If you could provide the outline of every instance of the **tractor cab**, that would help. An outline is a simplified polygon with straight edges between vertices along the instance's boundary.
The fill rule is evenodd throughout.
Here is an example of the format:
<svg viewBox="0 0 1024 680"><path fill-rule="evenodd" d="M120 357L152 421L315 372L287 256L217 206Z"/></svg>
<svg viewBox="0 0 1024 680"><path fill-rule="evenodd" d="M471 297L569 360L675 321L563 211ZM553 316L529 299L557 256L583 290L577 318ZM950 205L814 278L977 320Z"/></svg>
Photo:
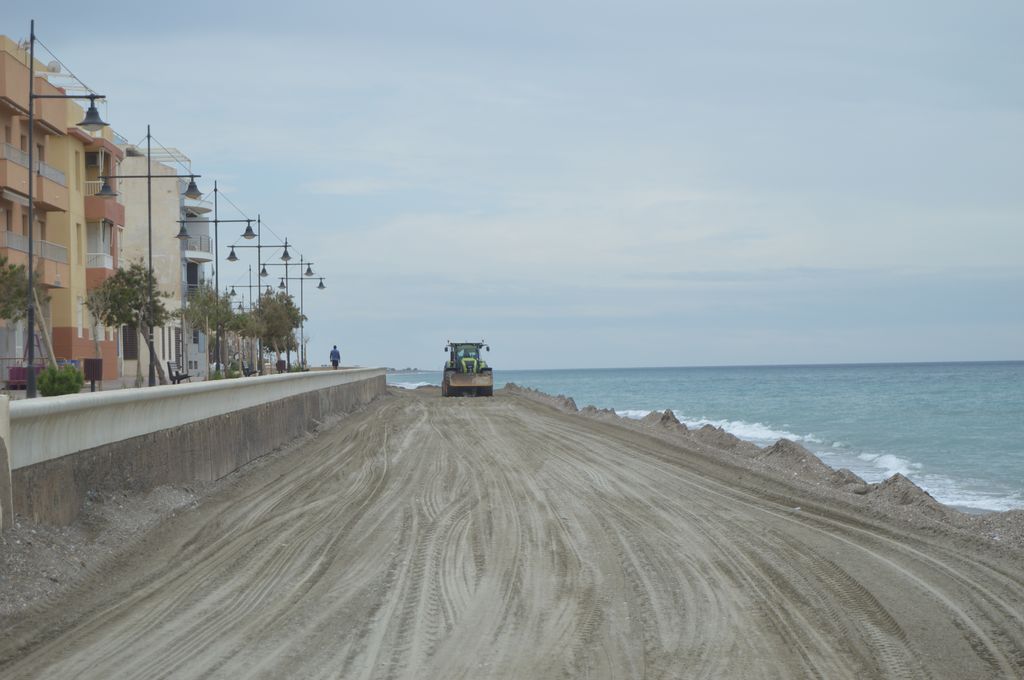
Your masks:
<svg viewBox="0 0 1024 680"><path fill-rule="evenodd" d="M481 348L490 349L482 343L453 343L446 347L450 354L450 358L446 367L453 369L460 373L478 373L487 367L486 363L481 359Z"/></svg>

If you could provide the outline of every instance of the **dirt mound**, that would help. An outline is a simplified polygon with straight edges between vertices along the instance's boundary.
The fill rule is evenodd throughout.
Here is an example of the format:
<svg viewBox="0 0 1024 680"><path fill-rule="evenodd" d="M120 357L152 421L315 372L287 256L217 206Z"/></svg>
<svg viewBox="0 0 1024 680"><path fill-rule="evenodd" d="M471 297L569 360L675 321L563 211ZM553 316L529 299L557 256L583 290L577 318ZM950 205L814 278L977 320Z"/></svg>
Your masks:
<svg viewBox="0 0 1024 680"><path fill-rule="evenodd" d="M847 468L842 468L832 473L832 482L835 486L840 487L849 492L860 495L866 494L869 490L869 486L864 480Z"/></svg>
<svg viewBox="0 0 1024 680"><path fill-rule="evenodd" d="M750 455L754 455L761 450L756 445L742 440L721 428L707 424L696 430L691 431L696 440L710 446L734 453L744 453Z"/></svg>
<svg viewBox="0 0 1024 680"><path fill-rule="evenodd" d="M670 428L679 429L686 431L688 428L678 420L672 410L667 409L663 412L653 411L640 420L645 424L661 426Z"/></svg>
<svg viewBox="0 0 1024 680"><path fill-rule="evenodd" d="M525 396L536 401L550 405L561 411L569 413L575 413L579 410L573 398L563 395L553 396L535 389L520 386L514 383L507 383L504 389L508 392Z"/></svg>
<svg viewBox="0 0 1024 680"><path fill-rule="evenodd" d="M779 440L773 445L763 450L758 459L774 467L778 467L792 471L794 476L800 476L809 481L832 481L835 471L825 464L810 451L801 445L790 440L784 438Z"/></svg>
<svg viewBox="0 0 1024 680"><path fill-rule="evenodd" d="M929 494L899 472L884 481L873 486L871 493L873 500L883 500L898 506L912 507L932 516L943 517L949 514L952 510L938 502Z"/></svg>

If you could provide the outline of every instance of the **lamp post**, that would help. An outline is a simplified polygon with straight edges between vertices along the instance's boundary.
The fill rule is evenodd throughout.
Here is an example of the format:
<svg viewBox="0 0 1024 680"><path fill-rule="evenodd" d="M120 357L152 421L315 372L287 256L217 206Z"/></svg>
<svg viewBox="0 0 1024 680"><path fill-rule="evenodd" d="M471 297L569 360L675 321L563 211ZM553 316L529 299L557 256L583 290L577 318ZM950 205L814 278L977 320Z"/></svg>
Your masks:
<svg viewBox="0 0 1024 680"><path fill-rule="evenodd" d="M261 215L257 214L257 228L254 232L251 226L251 220L245 220L249 223L240 238L247 240L257 239L256 245L233 244L230 248L230 252L226 259L232 263L239 259L235 252L235 248L253 248L257 250L257 265L261 267L258 275L261 279L270 276L265 266L275 263L263 263L262 258L262 249L268 247L285 247L281 259L286 262L291 259L287 249L287 238L284 244L273 244L266 246L262 246L261 221ZM262 369L262 342L259 341L259 359ZM261 308L261 296L257 296L257 308ZM272 288L268 285L265 292L273 294Z"/></svg>
<svg viewBox="0 0 1024 680"><path fill-rule="evenodd" d="M220 294L219 281L219 223L245 223L251 232L252 219L219 219L218 206L218 188L217 183L215 179L213 192L214 196L214 218L212 222L214 226L214 263L215 290L219 301ZM178 220L180 228L176 238L183 241L190 238L186 225L191 223L210 224L207 220L186 220ZM218 368L222 362L221 351L221 324L218 320L216 331L215 355ZM237 259L232 252L228 259L233 262Z"/></svg>
<svg viewBox="0 0 1024 680"><path fill-rule="evenodd" d="M26 398L35 398L37 394L35 367L35 304L34 281L34 195L35 179L33 175L34 169L34 140L35 108L34 103L36 99L90 99L90 104L83 121L77 125L93 133L107 125L100 117L95 105L95 99L106 99L103 95L36 94L34 84L34 46L36 39L34 31L34 20L30 20L29 54L28 151L28 255L27 275L28 277L26 318L27 326L26 381Z"/></svg>
<svg viewBox="0 0 1024 680"><path fill-rule="evenodd" d="M296 280L300 282L300 345L299 358L300 364L304 367L308 365L305 347L304 328L304 283L306 279L314 277L315 275L311 268L312 262L304 261L303 256L300 254L300 259L299 268L302 269L302 265L306 264L306 268L302 275L297 277L282 277L279 288L287 290L287 281L294 281ZM319 277L320 281L317 287L320 291L326 288L323 282L323 277Z"/></svg>
<svg viewBox="0 0 1024 680"><path fill-rule="evenodd" d="M116 175L115 179L147 179L147 189L148 269L148 312L152 315L154 281L152 259L153 244L152 239L152 181L154 177L152 173L151 148L152 135L148 124L146 137L147 143L147 171L145 175ZM147 340L149 359L148 386L152 387L156 385L155 370L155 350L153 340L153 325L151 321L148 325ZM184 193L187 198L198 199L202 197L202 193L198 188L194 179L202 175L194 174L176 175L157 175L156 178L179 179L189 178L189 183ZM108 180L113 176L99 175L103 181L100 191L95 195L104 198L112 198L118 195L111 187Z"/></svg>

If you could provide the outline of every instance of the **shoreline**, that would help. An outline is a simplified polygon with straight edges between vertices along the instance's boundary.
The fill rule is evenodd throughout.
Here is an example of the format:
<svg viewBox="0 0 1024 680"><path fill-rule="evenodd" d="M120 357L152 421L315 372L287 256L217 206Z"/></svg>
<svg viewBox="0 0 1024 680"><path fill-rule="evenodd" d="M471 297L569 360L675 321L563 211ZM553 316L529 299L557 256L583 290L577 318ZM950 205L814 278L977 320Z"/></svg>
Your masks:
<svg viewBox="0 0 1024 680"><path fill-rule="evenodd" d="M665 390L660 382L651 382L634 372L637 388L620 395L616 380L596 377L597 373L577 373L575 368L549 371L531 371L529 376L510 370L496 377L496 386L507 383L519 387L523 382L549 394L566 392L581 403L593 404L635 421L670 406L676 419L693 431L710 424L759 447L770 446L782 438L801 444L832 469L849 469L867 483L881 483L899 472L942 504L970 516L1024 509L1024 472L1018 460L1019 439L1012 435L1017 428L1004 428L994 450L984 443L994 415L972 417L970 413L959 414L971 422L962 428L919 413L905 423L888 414L900 412L897 404L860 412L871 419L855 424L807 404L803 394L792 408L780 408L737 394L738 405L722 399L730 390L708 393L709 378L695 378L698 391L688 398L676 389ZM388 379L388 385L408 389L436 386L440 371L422 371ZM827 399L846 398L842 390L826 391ZM769 387L787 384L788 376L777 379L769 378ZM995 472L997 464L1012 474L1004 475ZM564 379L552 374L568 371ZM980 365L1006 362L969 362Z"/></svg>
<svg viewBox="0 0 1024 680"><path fill-rule="evenodd" d="M596 420L646 434L681 447L693 448L720 464L735 466L763 475L802 493L809 493L826 505L837 503L857 512L863 512L887 521L895 520L915 530L949 530L962 536L983 541L986 545L1015 552L1024 551L1024 509L997 511L979 511L975 508L966 509L942 503L901 473L897 473L879 482L869 483L846 468L834 469L801 444L784 438L767 447L761 447L712 425L691 429L677 419L671 410L655 411L640 419L624 416L612 409L602 409L589 405L579 408L571 396L553 395L509 382L503 389L567 414Z"/></svg>

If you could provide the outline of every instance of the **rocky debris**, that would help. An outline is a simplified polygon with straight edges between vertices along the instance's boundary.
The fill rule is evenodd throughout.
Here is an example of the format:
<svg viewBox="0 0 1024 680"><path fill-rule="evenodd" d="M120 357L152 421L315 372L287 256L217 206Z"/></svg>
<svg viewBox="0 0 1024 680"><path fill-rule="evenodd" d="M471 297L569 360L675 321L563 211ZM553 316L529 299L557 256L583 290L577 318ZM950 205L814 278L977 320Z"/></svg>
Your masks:
<svg viewBox="0 0 1024 680"><path fill-rule="evenodd" d="M929 494L901 473L897 473L880 483L871 485L870 492L874 499L883 499L898 506L911 506L932 516L943 517L952 512L950 508L938 502Z"/></svg>
<svg viewBox="0 0 1024 680"><path fill-rule="evenodd" d="M132 544L166 517L196 507L199 497L194 488L202 483L194 483L189 486L162 486L145 493L109 492L88 490L81 514L71 526L57 527L32 523L17 515L14 526L0 535L0 620L39 605L56 596Z"/></svg>
<svg viewBox="0 0 1024 680"><path fill-rule="evenodd" d="M995 512L982 515L974 516L971 519L978 531L990 540L1006 546L1024 546L1024 510L1012 510L1004 512Z"/></svg>

